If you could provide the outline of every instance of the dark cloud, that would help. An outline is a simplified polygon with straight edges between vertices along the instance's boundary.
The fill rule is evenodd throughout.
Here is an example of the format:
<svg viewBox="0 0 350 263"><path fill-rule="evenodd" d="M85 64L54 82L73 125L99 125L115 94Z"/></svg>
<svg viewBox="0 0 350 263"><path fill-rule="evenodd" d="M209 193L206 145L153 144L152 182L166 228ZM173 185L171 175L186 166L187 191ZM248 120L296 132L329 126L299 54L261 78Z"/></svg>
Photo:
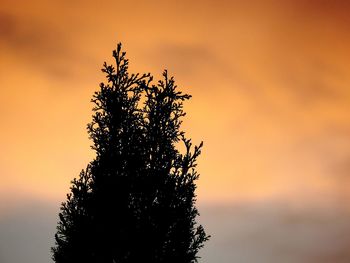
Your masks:
<svg viewBox="0 0 350 263"><path fill-rule="evenodd" d="M236 54L229 54L225 57L213 47L207 45L166 43L154 47L150 52L144 52L145 56L144 60L149 62L157 70L164 68L172 75L176 73L176 80L181 80L192 88L191 93L195 96L208 94L212 94L217 88L221 90L221 94L227 93L227 99L232 97L233 90L238 94L243 94L247 96L249 100L262 97L262 92L261 87L257 86L248 76L250 74L245 74L240 67L232 58ZM209 95L211 100L215 99Z"/></svg>
<svg viewBox="0 0 350 263"><path fill-rule="evenodd" d="M12 16L9 15L4 13L0 13L0 41L4 41L4 39L10 39L13 37L12 35L14 31L14 26L15 22Z"/></svg>
<svg viewBox="0 0 350 263"><path fill-rule="evenodd" d="M348 11L350 7L350 2L346 0L335 0L331 1L325 0L309 0L295 1L291 0L285 2L289 2L290 6L295 12L300 14L307 15L311 19L315 19L315 16L319 16L325 19L329 19L337 23L338 26L345 26L350 22L350 18L348 14Z"/></svg>
<svg viewBox="0 0 350 263"><path fill-rule="evenodd" d="M317 103L321 101L337 101L343 98L344 92L343 87L334 86L337 81L342 80L345 76L332 65L323 61L308 59L304 61L303 65L293 65L289 64L286 68L281 67L276 77L280 79L280 87L290 94L291 99L304 106L309 106L310 104Z"/></svg>
<svg viewBox="0 0 350 263"><path fill-rule="evenodd" d="M222 77L224 75L231 78L232 72L229 62L222 59L209 48L208 47L199 45L164 43L164 44L157 46L150 52L148 54L147 60L156 65L163 65L163 67L168 69L172 72L176 72L177 75L181 75L186 77L191 76L197 78L205 76L205 79L210 82L210 79L214 79L218 77Z"/></svg>
<svg viewBox="0 0 350 263"><path fill-rule="evenodd" d="M7 52L14 56L17 63L25 64L32 69L36 69L46 74L53 79L58 80L72 79L80 71L77 71L77 65L87 65L94 61L88 54L84 54L72 44L67 34L59 28L46 19L32 16L17 16L2 12L0 15L0 46L2 46L3 52Z"/></svg>
<svg viewBox="0 0 350 263"><path fill-rule="evenodd" d="M51 54L53 56L56 54L61 55L64 53L64 49L61 45L60 41L62 41L59 32L53 27L40 20L33 17L22 17L0 12L0 20L2 25L0 28L0 36L1 43L10 49L17 51L19 55L23 55L32 56L38 58L45 57Z"/></svg>
<svg viewBox="0 0 350 263"><path fill-rule="evenodd" d="M265 91L271 89L277 94L281 93L289 97L288 103L295 104L302 108L311 106L324 101L338 102L344 99L344 87L340 86L335 86L335 83L346 83L346 74L331 63L325 61L321 58L313 58L308 54L303 54L296 63L293 56L287 57L281 60L273 57L264 65L258 58L255 65L263 77L260 79L247 69L242 68L239 61L235 61L235 51L222 58L220 51L216 52L214 48L209 48L208 46L185 44L175 44L167 43L155 47L153 51L149 52L145 60L150 61L156 68L163 67L168 68L170 73L174 72L182 78L194 79L205 81L206 85L200 89L202 90L206 88L212 91L213 85L224 85L229 86L237 92L245 94L249 100L258 100L264 103ZM273 85L265 80L265 76L268 81L275 78L276 82ZM273 70L268 70L271 65ZM274 104L274 102L267 102Z"/></svg>
<svg viewBox="0 0 350 263"><path fill-rule="evenodd" d="M173 44L164 44L154 49L156 50L150 55L156 59L155 63L159 63L163 64L165 68L167 68L173 72L176 72L177 74L188 75L198 74L199 65L201 65L206 61L208 62L213 60L213 55L206 49L202 47L198 46L177 45Z"/></svg>

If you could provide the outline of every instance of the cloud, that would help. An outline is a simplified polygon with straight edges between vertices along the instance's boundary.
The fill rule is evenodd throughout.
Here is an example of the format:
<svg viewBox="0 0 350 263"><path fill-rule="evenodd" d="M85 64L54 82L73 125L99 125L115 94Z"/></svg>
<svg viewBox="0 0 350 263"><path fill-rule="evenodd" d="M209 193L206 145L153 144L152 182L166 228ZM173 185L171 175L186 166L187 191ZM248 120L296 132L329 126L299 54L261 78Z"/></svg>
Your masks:
<svg viewBox="0 0 350 263"><path fill-rule="evenodd" d="M0 41L3 41L7 39L12 38L12 36L14 29L13 30L14 25L14 21L13 17L9 15L4 13L0 13Z"/></svg>
<svg viewBox="0 0 350 263"><path fill-rule="evenodd" d="M50 262L50 248L53 244L58 211L54 205L31 200L30 201L24 202L12 214L0 215L0 258L2 263L26 262L31 263L45 263Z"/></svg>
<svg viewBox="0 0 350 263"><path fill-rule="evenodd" d="M198 208L201 214L199 220L204 226L208 234L213 235L199 254L203 257L199 262L206 263L210 262L225 263L277 263L281 262L288 263L313 263L334 262L341 263L350 261L349 245L350 239L350 215L347 206L337 206L320 203L298 204L294 206L290 203L274 201L256 203L239 203L228 205L203 205ZM10 214L0 217L0 254L2 263L24 262L33 263L39 263L50 262L50 248L54 242L53 238L57 221L58 205L51 203L45 203L34 200L28 200Z"/></svg>
<svg viewBox="0 0 350 263"><path fill-rule="evenodd" d="M0 46L2 46L2 53L6 52L13 57L12 63L14 62L27 65L31 69L39 70L55 80L61 81L71 79L79 73L78 65L84 64L85 65L93 63L94 60L89 55L84 53L74 46L69 41L69 36L59 27L44 17L23 16L2 12L0 14ZM11 69L2 69L5 70L13 70Z"/></svg>
<svg viewBox="0 0 350 263"><path fill-rule="evenodd" d="M326 61L323 59L312 59L308 54L304 54L304 58L297 63L291 59L287 60L287 64L276 71L276 78L279 82L280 88L294 101L298 103L298 106L305 106L307 107L315 103L318 103L324 101L336 102L342 99L344 95L344 87L339 87L338 81L347 76L342 74L331 61Z"/></svg>
<svg viewBox="0 0 350 263"><path fill-rule="evenodd" d="M30 17L22 17L6 13L0 13L0 20L2 25L0 28L0 40L3 45L18 52L19 56L30 56L38 58L45 58L51 54L53 56L58 55L58 56L65 52L60 43L61 39L58 31L53 27L46 24L38 18Z"/></svg>
<svg viewBox="0 0 350 263"><path fill-rule="evenodd" d="M147 60L156 65L161 64L172 72L176 72L177 75L181 75L185 77L199 78L203 77L203 72L205 75L205 79L210 82L210 78L214 79L223 75L232 76L231 67L228 61L222 59L211 49L207 46L203 45L191 44L163 43L159 45L155 45L153 49L148 54Z"/></svg>
<svg viewBox="0 0 350 263"><path fill-rule="evenodd" d="M207 231L212 237L201 252L202 258L201 262L235 263L274 263L282 262L286 263L335 262L349 262L350 254L348 250L350 232L349 213L345 213L346 207L338 208L316 205L298 206L294 207L287 203L271 202L260 203L243 203L232 206L204 207L200 208L201 220Z"/></svg>

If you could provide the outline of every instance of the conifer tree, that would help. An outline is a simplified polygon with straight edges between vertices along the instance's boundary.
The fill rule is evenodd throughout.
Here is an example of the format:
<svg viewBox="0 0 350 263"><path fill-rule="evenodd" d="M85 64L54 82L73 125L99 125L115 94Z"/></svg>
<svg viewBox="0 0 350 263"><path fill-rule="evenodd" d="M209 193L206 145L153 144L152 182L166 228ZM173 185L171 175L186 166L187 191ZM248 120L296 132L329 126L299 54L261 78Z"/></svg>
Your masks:
<svg viewBox="0 0 350 263"><path fill-rule="evenodd" d="M59 263L105 263L143 262L166 263L179 262L188 263L197 262L197 253L208 238L202 226L195 223L198 212L195 206L195 181L199 178L196 169L196 160L201 152L202 144L192 147L192 143L181 129L181 120L185 113L183 109L183 102L191 97L178 91L173 78L169 78L166 70L163 74L164 79L152 85L153 77L149 74L128 74L128 61L125 57L125 52L121 52L121 43L117 47L113 54L116 66L104 64L102 71L106 74L107 84L101 83L99 91L95 92L92 100L94 104L92 121L88 126L88 132L92 141L96 156L72 183L71 191L67 196L66 202L62 203L55 239L57 244L52 249L54 262ZM182 142L186 152L180 153L177 146Z"/></svg>

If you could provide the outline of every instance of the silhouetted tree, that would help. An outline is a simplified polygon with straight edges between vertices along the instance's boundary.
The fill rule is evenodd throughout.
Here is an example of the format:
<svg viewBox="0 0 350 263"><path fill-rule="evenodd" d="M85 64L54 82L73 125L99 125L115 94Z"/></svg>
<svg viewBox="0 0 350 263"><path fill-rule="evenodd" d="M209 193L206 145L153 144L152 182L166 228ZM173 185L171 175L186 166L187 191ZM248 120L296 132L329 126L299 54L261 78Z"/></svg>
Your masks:
<svg viewBox="0 0 350 263"><path fill-rule="evenodd" d="M102 70L106 75L108 84L100 83L100 90L93 95L94 113L92 121L88 126L88 131L93 143L92 147L96 152L96 157L80 174L79 178L72 181L71 191L67 196L67 201L62 204L55 238L56 244L52 249L54 261L58 263L83 263L160 262L168 263L175 262L187 263L197 262L197 252L208 238L202 226L196 223L197 210L195 206L195 180L199 178L196 169L196 160L201 151L202 144L193 147L191 142L180 129L181 119L185 114L183 110L183 101L189 99L189 95L180 93L174 83L174 79L168 77L167 70L163 74L164 79L153 85L151 74L128 74L128 61L125 57L125 52L121 52L121 43L117 48L113 53L116 63L116 67L105 64ZM185 152L181 154L177 148L178 143L184 143Z"/></svg>

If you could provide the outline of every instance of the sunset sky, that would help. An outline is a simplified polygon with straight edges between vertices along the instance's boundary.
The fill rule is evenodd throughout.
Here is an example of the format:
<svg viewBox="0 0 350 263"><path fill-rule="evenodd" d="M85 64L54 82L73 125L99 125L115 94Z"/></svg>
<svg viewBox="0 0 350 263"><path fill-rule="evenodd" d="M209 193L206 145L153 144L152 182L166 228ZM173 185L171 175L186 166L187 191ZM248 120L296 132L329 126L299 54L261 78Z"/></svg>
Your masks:
<svg viewBox="0 0 350 263"><path fill-rule="evenodd" d="M104 77L100 70L104 61L112 63L112 51L120 41L130 59L130 72L151 72L157 80L165 68L174 76L179 88L194 97L184 105L187 113L183 127L196 144L204 140L204 149L199 161L198 202L201 214L201 221L213 237L202 251L203 257L200 262L235 263L275 262L340 263L350 261L350 35L350 1L331 0L175 1L89 1L0 0L0 114L1 118L0 146L0 263L15 263L25 260L30 263L48 262L60 203L65 200L71 180L95 157L86 130L86 125L91 119L91 97ZM27 245L30 238L40 241L36 245ZM39 235L34 229L41 230Z"/></svg>

